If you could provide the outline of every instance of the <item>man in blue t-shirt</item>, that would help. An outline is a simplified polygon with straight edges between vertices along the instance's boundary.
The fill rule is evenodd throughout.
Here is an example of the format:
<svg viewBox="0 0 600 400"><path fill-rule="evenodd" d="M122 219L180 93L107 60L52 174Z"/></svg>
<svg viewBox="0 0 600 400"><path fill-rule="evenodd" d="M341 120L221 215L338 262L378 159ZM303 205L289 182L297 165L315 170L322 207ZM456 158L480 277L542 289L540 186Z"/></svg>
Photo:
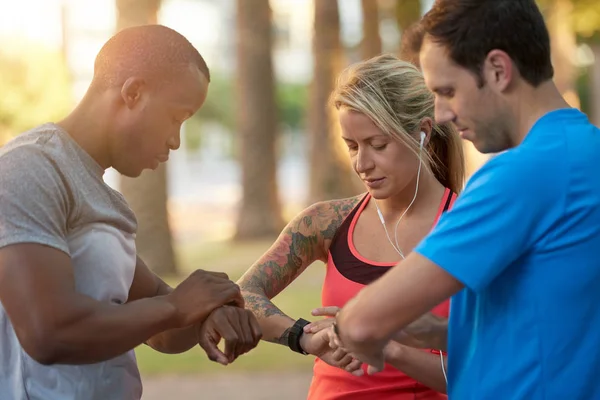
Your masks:
<svg viewBox="0 0 600 400"><path fill-rule="evenodd" d="M438 0L422 22L426 34L421 52L421 66L428 86L436 95L436 122L451 122L483 153L501 152L476 173L454 205L453 210L444 215L432 233L396 268L365 289L338 314L335 328L338 344L377 369L384 365L384 346L398 331L448 297L452 297L448 342L448 392L451 399L560 399L579 400L600 399L600 313L597 309L600 302L600 181L597 176L600 159L600 133L579 110L569 108L554 85L548 33L543 18L533 0Z"/></svg>

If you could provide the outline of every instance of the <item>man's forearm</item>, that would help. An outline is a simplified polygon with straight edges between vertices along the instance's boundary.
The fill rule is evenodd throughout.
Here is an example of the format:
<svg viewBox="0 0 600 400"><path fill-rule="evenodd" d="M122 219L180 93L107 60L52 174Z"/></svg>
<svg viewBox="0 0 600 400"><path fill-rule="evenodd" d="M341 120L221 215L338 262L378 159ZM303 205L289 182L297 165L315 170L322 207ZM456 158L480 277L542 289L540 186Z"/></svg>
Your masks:
<svg viewBox="0 0 600 400"><path fill-rule="evenodd" d="M99 303L91 299L80 296L78 307L81 311L69 313L70 320L55 323L55 327L45 334L41 332L35 340L28 343L35 343L33 347L33 358L45 364L86 364L104 361L122 354L134 348L162 331L177 328L176 309L164 297L148 298L135 301L122 305L110 305Z"/></svg>
<svg viewBox="0 0 600 400"><path fill-rule="evenodd" d="M338 327L340 331L340 338L343 346L351 352L366 355L364 362L368 359L380 358L384 347L395 334L440 303L462 289L462 284L439 267L424 257L412 252L402 263L402 268L395 268L360 292L355 298L348 302L338 315Z"/></svg>
<svg viewBox="0 0 600 400"><path fill-rule="evenodd" d="M196 326L191 326L189 327L173 329L165 331L153 336L145 342L151 348L159 352L167 354L177 354L185 352L189 350L198 344L198 339L196 334L197 328Z"/></svg>

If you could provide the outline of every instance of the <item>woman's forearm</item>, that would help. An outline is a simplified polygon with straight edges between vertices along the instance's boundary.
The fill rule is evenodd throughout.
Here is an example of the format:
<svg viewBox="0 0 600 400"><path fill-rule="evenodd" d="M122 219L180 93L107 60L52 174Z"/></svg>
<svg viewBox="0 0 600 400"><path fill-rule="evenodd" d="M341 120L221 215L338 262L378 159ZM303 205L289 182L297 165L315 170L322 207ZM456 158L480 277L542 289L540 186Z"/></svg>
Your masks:
<svg viewBox="0 0 600 400"><path fill-rule="evenodd" d="M428 351L414 348L402 345L391 341L385 351L386 355L386 362L424 385L441 393L446 393L446 382L439 354L435 354ZM446 357L443 355L444 368L445 370Z"/></svg>
<svg viewBox="0 0 600 400"><path fill-rule="evenodd" d="M294 319L286 315L270 301L266 295L252 292L242 291L246 306L246 308L252 311L256 317L263 333L262 339L269 342L282 344L287 346L287 330L295 323Z"/></svg>

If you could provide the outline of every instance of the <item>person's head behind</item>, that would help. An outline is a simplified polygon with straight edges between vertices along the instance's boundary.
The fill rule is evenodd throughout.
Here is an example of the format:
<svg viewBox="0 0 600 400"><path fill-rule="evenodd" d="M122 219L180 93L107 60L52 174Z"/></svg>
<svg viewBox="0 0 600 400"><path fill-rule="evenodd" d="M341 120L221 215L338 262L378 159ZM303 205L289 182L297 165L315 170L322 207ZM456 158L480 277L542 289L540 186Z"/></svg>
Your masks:
<svg viewBox="0 0 600 400"><path fill-rule="evenodd" d="M454 122L464 138L472 141L477 149L483 153L498 152L513 146L514 124L514 108L523 90L530 91L551 80L553 76L553 68L551 63L549 35L543 17L534 0L437 0L431 10L426 14L421 22L425 35L420 57L421 67L428 86L436 95L436 119L441 122Z"/></svg>
<svg viewBox="0 0 600 400"><path fill-rule="evenodd" d="M210 75L204 59L188 40L176 31L161 25L144 25L125 29L116 34L102 47L95 60L93 78L88 95L110 103L110 115L106 124L110 133L106 144L109 154L111 166L126 176L137 176L146 168L155 168L167 159L169 151L177 149L180 144L180 130L182 123L200 108L206 97Z"/></svg>
<svg viewBox="0 0 600 400"><path fill-rule="evenodd" d="M403 191L416 177L419 165L420 132L426 133L422 155L425 168L430 168L439 182L457 193L461 191L464 179L464 158L461 139L451 126L434 124L434 96L426 87L421 73L413 64L400 60L396 56L384 54L350 66L340 76L331 97L332 104L338 109L343 138L348 146L355 172L364 180L373 196L379 199L389 198Z"/></svg>
<svg viewBox="0 0 600 400"><path fill-rule="evenodd" d="M400 57L402 60L410 62L419 68L420 68L420 63L419 56L424 36L424 29L420 23L414 23L402 32L400 48Z"/></svg>

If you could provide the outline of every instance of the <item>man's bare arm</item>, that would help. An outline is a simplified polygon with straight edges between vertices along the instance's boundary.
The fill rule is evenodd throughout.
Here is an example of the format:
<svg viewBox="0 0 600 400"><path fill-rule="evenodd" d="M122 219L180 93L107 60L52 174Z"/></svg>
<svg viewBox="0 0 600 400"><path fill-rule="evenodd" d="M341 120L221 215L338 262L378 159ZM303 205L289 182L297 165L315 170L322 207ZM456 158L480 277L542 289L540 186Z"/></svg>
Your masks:
<svg viewBox="0 0 600 400"><path fill-rule="evenodd" d="M134 301L125 305L113 305L99 302L89 297L76 292L70 257L61 251L38 244L16 244L0 249L0 299L14 328L21 345L30 356L42 364L64 363L75 364L95 363L113 358L135 347L160 331L177 327L177 310L164 296Z"/></svg>
<svg viewBox="0 0 600 400"><path fill-rule="evenodd" d="M128 303L141 299L162 296L169 294L173 289L160 278L150 270L141 258L137 257L136 267L133 281L129 292ZM191 326L189 327L171 329L157 334L148 339L145 343L152 348L157 351L168 354L176 354L184 352L194 347L198 342L196 334L197 326Z"/></svg>
<svg viewBox="0 0 600 400"><path fill-rule="evenodd" d="M136 300L122 305L100 302L75 290L75 282L70 257L62 251L39 244L13 244L0 249L0 299L11 322L22 347L32 358L43 364L63 363L68 364L83 364L100 362L113 358L130 350L162 331L197 324L206 318L214 309L231 302L243 303L238 287L223 274L196 270L167 295Z"/></svg>
<svg viewBox="0 0 600 400"><path fill-rule="evenodd" d="M326 259L328 246L344 219L360 200L360 196L342 200L319 203L308 208L289 223L272 246L238 281L245 299L247 308L253 311L259 321L263 334L263 339L272 342L287 345L287 331L293 324L295 320L289 317L273 304L271 300L284 289L311 264L315 261Z"/></svg>
<svg viewBox="0 0 600 400"><path fill-rule="evenodd" d="M464 285L445 271L424 257L414 252L402 261L402 268L396 267L363 290L340 311L337 320L337 330L343 346L365 363L383 368L383 349L394 334L425 313L460 290Z"/></svg>

